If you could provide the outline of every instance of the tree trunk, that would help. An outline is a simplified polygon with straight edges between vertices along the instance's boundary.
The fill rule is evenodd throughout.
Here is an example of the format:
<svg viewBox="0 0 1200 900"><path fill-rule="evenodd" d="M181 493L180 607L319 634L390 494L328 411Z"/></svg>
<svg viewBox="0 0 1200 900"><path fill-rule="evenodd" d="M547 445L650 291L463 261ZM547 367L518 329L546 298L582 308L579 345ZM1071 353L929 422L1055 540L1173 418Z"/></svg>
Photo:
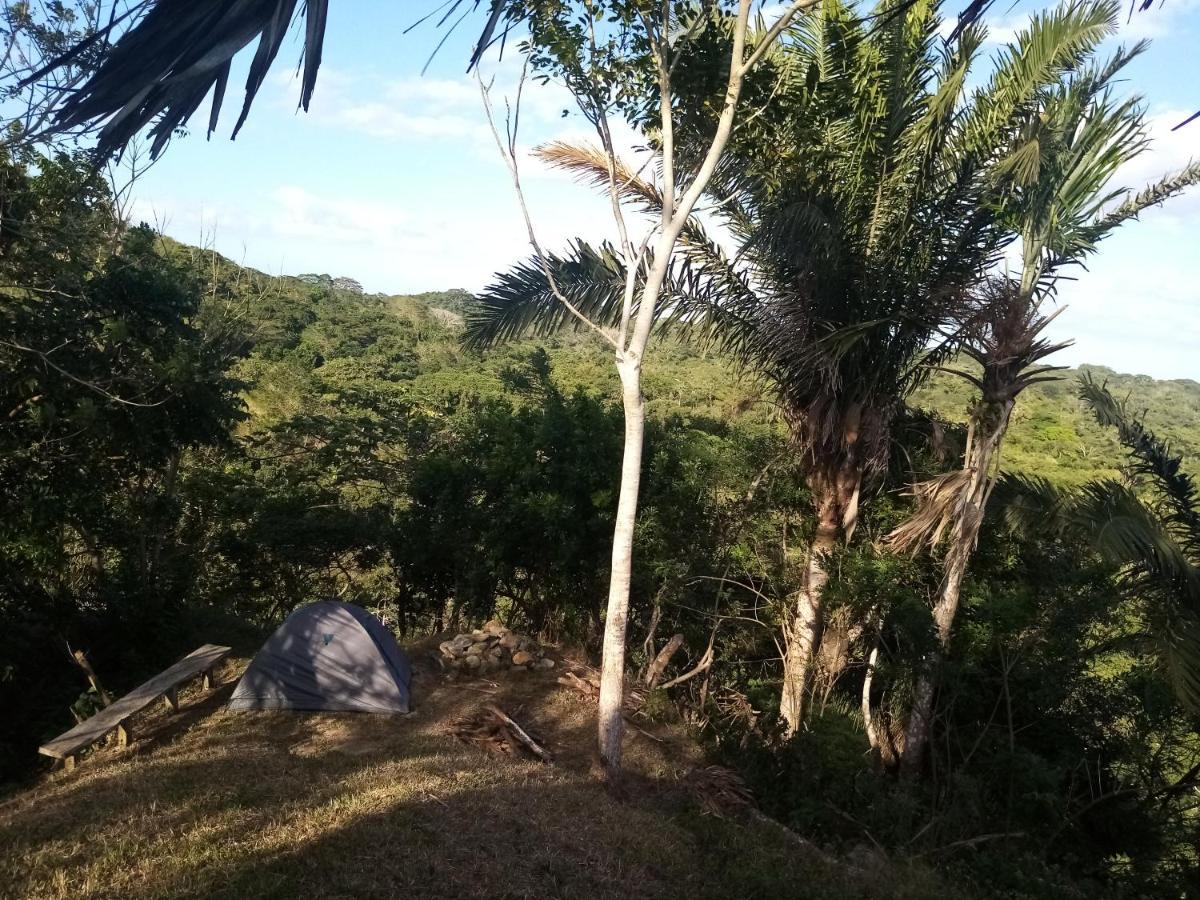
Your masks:
<svg viewBox="0 0 1200 900"><path fill-rule="evenodd" d="M785 737L791 737L800 729L811 681L814 655L820 641L824 623L822 593L828 578L823 558L838 546L842 533L834 489L819 493L814 490L814 502L817 512L817 522L813 538L808 549L806 565L800 589L795 596L790 622L784 626L785 652L780 712L785 724Z"/></svg>
<svg viewBox="0 0 1200 900"><path fill-rule="evenodd" d="M825 617L825 625L816 655L812 689L813 698L819 697L823 708L841 676L849 666L851 650L863 635L864 623L855 620L854 611L846 606Z"/></svg>
<svg viewBox="0 0 1200 900"><path fill-rule="evenodd" d="M96 692L105 708L113 703L111 695L104 689L85 652L81 650L72 650L71 656L86 676L91 686Z"/></svg>
<svg viewBox="0 0 1200 900"><path fill-rule="evenodd" d="M784 626L784 661L780 713L785 725L784 735L791 738L801 727L806 703L811 688L816 653L821 643L825 621L823 595L828 576L825 566L825 557L839 546L852 533L857 514L857 504L862 472L854 463L844 461L836 469L811 473L808 480L812 492L816 524L813 538L809 546L800 590L795 595L789 621Z"/></svg>
<svg viewBox="0 0 1200 900"><path fill-rule="evenodd" d="M896 763L896 753L889 724L884 714L875 715L872 699L875 676L877 672L879 655L881 647L881 638L876 634L866 664L861 693L861 713L863 718L865 732L869 742L873 767L890 770Z"/></svg>
<svg viewBox="0 0 1200 900"><path fill-rule="evenodd" d="M943 562L943 576L933 615L937 633L937 647L922 660L915 680L912 701L901 758L901 769L913 775L921 770L931 731L936 683L943 659L949 650L954 621L959 607L962 585L977 543L988 499L995 481L992 469L1006 431L1013 402L995 404L980 404L970 428L964 460L964 471L970 475L955 503L948 546Z"/></svg>
<svg viewBox="0 0 1200 900"><path fill-rule="evenodd" d="M624 687L625 649L632 565L632 550L640 482L645 419L644 403L641 391L641 357L637 355L620 358L617 364L622 384L622 394L625 422L625 435L618 506L615 522L608 603L605 619L598 712L598 735L601 760L609 772L619 769L624 726L622 714Z"/></svg>

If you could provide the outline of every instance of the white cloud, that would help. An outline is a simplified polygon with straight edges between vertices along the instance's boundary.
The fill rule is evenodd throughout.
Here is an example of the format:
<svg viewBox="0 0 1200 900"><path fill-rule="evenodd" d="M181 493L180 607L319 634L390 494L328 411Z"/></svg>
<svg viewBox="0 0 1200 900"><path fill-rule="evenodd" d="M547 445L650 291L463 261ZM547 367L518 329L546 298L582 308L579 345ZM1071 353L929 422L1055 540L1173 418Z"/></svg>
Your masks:
<svg viewBox="0 0 1200 900"><path fill-rule="evenodd" d="M1136 11L1130 16L1127 10L1119 32L1119 37L1124 40L1153 39L1177 34L1181 27L1186 27L1186 21L1190 15L1200 8L1200 0L1173 0L1169 3L1160 2L1154 4L1150 9L1143 11Z"/></svg>
<svg viewBox="0 0 1200 900"><path fill-rule="evenodd" d="M1178 172L1200 156L1196 139L1197 133L1189 127L1174 131L1174 127L1187 118L1191 113L1182 109L1169 109L1147 116L1147 133L1150 140L1149 148L1117 171L1112 181L1113 186L1137 191L1169 174ZM1147 211L1142 217L1151 216L1158 220L1180 222L1200 215L1200 190L1194 187L1169 202L1160 210Z"/></svg>

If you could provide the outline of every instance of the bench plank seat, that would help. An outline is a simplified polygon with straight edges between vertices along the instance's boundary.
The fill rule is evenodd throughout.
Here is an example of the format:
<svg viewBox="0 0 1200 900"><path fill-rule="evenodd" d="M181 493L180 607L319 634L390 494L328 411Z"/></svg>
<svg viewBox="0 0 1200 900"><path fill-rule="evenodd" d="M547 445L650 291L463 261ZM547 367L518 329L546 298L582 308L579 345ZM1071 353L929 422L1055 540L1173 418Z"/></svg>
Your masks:
<svg viewBox="0 0 1200 900"><path fill-rule="evenodd" d="M128 734L127 723L131 717L162 697L173 696L179 685L199 675L205 675L206 686L211 685L210 673L231 651L230 647L206 644L91 717L39 748L39 754L66 760L70 766L79 751L99 741L110 732L121 726Z"/></svg>

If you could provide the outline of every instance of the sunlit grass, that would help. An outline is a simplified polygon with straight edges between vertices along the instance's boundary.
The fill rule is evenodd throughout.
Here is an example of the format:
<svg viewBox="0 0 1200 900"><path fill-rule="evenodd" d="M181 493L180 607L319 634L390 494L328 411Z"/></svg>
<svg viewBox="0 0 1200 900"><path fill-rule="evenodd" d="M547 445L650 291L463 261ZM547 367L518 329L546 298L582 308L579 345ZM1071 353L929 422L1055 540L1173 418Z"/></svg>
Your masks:
<svg viewBox="0 0 1200 900"><path fill-rule="evenodd" d="M186 695L177 718L157 712L139 724L129 751L100 750L71 774L57 774L0 805L0 895L25 898L140 897L748 897L807 883L803 896L903 896L865 892L827 874L773 834L719 820L701 821L673 780L677 771L700 760L697 749L684 735L659 727L662 744L634 734L629 744L630 785L616 798L594 776L590 748L594 725L589 708L547 674L505 680L494 698L426 675L415 690L419 708L411 717L277 713L229 713L219 706L223 696ZM554 766L491 756L453 740L447 724L487 700L497 700L540 733L558 757ZM732 858L719 845L733 842L740 847Z"/></svg>

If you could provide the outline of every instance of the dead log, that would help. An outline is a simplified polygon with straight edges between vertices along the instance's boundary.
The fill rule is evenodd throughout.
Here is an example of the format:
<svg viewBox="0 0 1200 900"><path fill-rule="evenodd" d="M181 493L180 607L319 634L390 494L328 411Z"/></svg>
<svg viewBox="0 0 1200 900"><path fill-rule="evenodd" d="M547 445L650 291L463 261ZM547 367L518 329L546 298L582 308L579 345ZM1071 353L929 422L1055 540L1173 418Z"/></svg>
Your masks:
<svg viewBox="0 0 1200 900"><path fill-rule="evenodd" d="M644 681L645 685L652 690L656 687L672 657L683 645L684 637L682 633L676 633L668 641L657 655L647 670Z"/></svg>
<svg viewBox="0 0 1200 900"><path fill-rule="evenodd" d="M573 671L566 672L556 679L559 684L573 689L588 699L598 701L599 695L599 675L597 671L580 667ZM624 708L627 712L636 713L642 709L646 701L646 694L637 688L626 690L624 701Z"/></svg>
<svg viewBox="0 0 1200 900"><path fill-rule="evenodd" d="M502 720L512 731L519 742L538 758L547 763L553 762L552 755L539 744L516 722L496 706L490 704L487 709Z"/></svg>

